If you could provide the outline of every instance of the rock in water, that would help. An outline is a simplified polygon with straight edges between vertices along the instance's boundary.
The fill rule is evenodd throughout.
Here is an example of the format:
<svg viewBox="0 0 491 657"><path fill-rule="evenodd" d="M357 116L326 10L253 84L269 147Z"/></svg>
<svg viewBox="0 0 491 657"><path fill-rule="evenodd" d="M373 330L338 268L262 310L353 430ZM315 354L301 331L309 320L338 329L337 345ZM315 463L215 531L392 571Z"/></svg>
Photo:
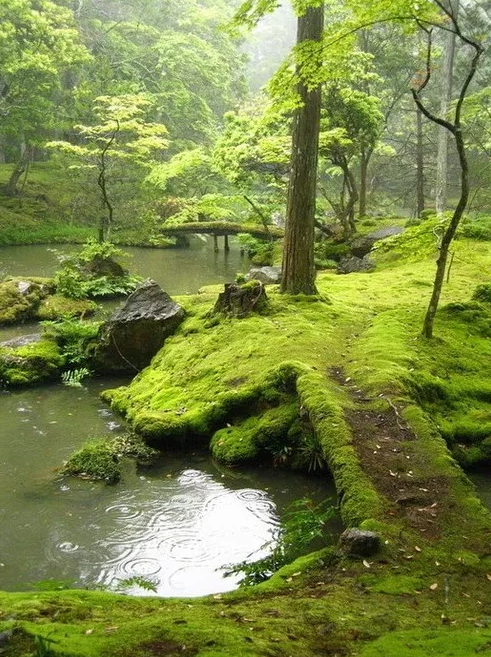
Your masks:
<svg viewBox="0 0 491 657"><path fill-rule="evenodd" d="M281 267L273 267L265 266L267 267L252 268L246 276L247 281L256 280L266 285L269 284L281 284L282 272Z"/></svg>
<svg viewBox="0 0 491 657"><path fill-rule="evenodd" d="M185 312L155 281L147 280L129 296L127 300L100 329L94 356L94 368L100 372L132 372L139 371L148 365L155 354L159 351L167 337L173 334L184 318Z"/></svg>
<svg viewBox="0 0 491 657"><path fill-rule="evenodd" d="M376 533L353 528L352 529L348 529L341 534L339 542L339 546L342 552L348 555L363 557L369 557L376 553L380 548L380 538Z"/></svg>

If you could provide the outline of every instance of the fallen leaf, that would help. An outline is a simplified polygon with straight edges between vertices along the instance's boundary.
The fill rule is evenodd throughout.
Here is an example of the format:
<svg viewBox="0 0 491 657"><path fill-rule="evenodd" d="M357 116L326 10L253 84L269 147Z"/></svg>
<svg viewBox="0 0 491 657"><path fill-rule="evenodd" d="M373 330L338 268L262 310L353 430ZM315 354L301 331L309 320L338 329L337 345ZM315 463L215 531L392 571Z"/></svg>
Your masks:
<svg viewBox="0 0 491 657"><path fill-rule="evenodd" d="M85 630L84 634L86 635L90 635L93 634L94 630L95 629L87 629L89 630Z"/></svg>
<svg viewBox="0 0 491 657"><path fill-rule="evenodd" d="M491 574L487 574L487 576L486 576L489 581L491 581Z"/></svg>
<svg viewBox="0 0 491 657"><path fill-rule="evenodd" d="M435 583L430 586L430 590L434 591L438 589L438 583Z"/></svg>
<svg viewBox="0 0 491 657"><path fill-rule="evenodd" d="M366 568L370 568L371 567L370 563L365 560L363 560L363 564Z"/></svg>
<svg viewBox="0 0 491 657"><path fill-rule="evenodd" d="M418 552L422 552L422 550L419 546L415 546L415 548L414 549Z"/></svg>

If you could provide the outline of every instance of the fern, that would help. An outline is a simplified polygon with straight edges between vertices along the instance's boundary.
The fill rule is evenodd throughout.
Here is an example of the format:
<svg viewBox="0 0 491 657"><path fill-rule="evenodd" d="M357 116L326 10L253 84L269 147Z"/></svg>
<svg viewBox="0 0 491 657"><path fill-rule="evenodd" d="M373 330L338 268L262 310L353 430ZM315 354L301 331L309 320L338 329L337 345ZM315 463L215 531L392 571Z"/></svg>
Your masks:
<svg viewBox="0 0 491 657"><path fill-rule="evenodd" d="M85 367L80 367L82 368L67 371L62 373L62 381L64 385L71 387L82 387L82 380L87 377L92 373Z"/></svg>

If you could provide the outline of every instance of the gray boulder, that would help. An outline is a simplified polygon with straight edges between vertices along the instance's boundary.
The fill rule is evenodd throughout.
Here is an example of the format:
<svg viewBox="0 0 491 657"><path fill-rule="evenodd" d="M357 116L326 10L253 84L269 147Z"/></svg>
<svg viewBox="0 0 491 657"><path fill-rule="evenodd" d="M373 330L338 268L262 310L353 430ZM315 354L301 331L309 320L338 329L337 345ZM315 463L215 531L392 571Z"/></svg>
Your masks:
<svg viewBox="0 0 491 657"><path fill-rule="evenodd" d="M257 280L266 285L269 284L280 284L282 276L282 272L281 267L264 266L266 267L252 268L246 276L246 280Z"/></svg>
<svg viewBox="0 0 491 657"><path fill-rule="evenodd" d="M342 259L339 264L337 269L338 273L343 274L357 273L364 272L368 272L372 271L375 267L374 263L366 256L362 258L354 257L347 257Z"/></svg>
<svg viewBox="0 0 491 657"><path fill-rule="evenodd" d="M33 344L41 341L41 332L32 334L21 336L0 343L0 347L14 348L18 348Z"/></svg>
<svg viewBox="0 0 491 657"><path fill-rule="evenodd" d="M167 337L173 334L184 318L185 312L181 306L173 301L169 295L153 280L147 280L137 289L100 329L93 357L93 365L96 371L118 373L139 371L148 365L157 352L161 349Z"/></svg>
<svg viewBox="0 0 491 657"><path fill-rule="evenodd" d="M404 232L404 228L399 226L394 226L390 227L385 227L364 236L356 237L351 244L351 251L354 257L362 258L372 250L376 242L401 233Z"/></svg>
<svg viewBox="0 0 491 657"><path fill-rule="evenodd" d="M379 536L373 532L352 528L344 531L339 540L339 549L345 554L350 556L367 557L371 556L377 552L380 548L381 541Z"/></svg>

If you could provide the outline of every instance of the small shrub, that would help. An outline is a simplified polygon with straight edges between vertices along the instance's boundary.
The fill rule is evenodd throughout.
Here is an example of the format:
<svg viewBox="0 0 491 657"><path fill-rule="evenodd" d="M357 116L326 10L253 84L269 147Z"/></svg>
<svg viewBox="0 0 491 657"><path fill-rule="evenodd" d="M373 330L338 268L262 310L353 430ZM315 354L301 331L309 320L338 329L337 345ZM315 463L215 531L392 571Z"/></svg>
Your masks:
<svg viewBox="0 0 491 657"><path fill-rule="evenodd" d="M100 326L100 322L84 321L66 317L59 320L42 322L45 335L55 341L59 347L61 355L66 359L68 365L75 366L86 366L89 360L87 352L88 344L96 338Z"/></svg>
<svg viewBox="0 0 491 657"><path fill-rule="evenodd" d="M491 216L485 216L475 219L465 219L459 232L465 237L481 241L491 241Z"/></svg>
<svg viewBox="0 0 491 657"><path fill-rule="evenodd" d="M485 283L478 286L477 287L473 295L472 299L481 302L487 303L491 303L491 283Z"/></svg>

